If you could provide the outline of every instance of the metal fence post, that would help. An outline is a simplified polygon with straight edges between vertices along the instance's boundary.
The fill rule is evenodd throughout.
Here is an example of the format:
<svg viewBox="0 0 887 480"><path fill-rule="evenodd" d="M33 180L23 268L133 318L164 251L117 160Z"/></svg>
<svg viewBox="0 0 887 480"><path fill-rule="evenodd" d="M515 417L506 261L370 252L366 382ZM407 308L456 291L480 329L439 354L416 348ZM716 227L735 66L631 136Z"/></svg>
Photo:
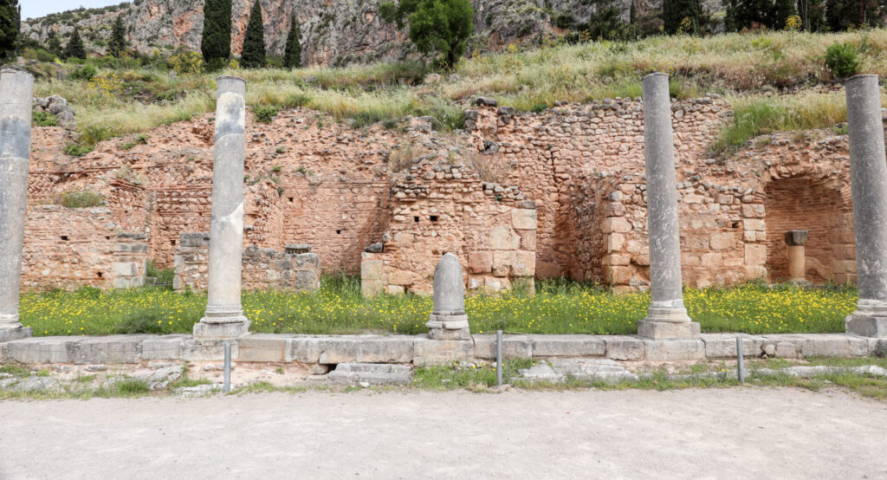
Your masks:
<svg viewBox="0 0 887 480"><path fill-rule="evenodd" d="M497 330L497 363L496 367L497 381L497 385L501 387L503 383L502 363L503 361L503 330Z"/></svg>
<svg viewBox="0 0 887 480"><path fill-rule="evenodd" d="M738 381L743 384L745 380L744 362L743 339L740 337L736 337L737 361L737 365Z"/></svg>
<svg viewBox="0 0 887 480"><path fill-rule="evenodd" d="M224 373L224 381L223 392L227 395L230 391L231 369L231 343L225 343Z"/></svg>

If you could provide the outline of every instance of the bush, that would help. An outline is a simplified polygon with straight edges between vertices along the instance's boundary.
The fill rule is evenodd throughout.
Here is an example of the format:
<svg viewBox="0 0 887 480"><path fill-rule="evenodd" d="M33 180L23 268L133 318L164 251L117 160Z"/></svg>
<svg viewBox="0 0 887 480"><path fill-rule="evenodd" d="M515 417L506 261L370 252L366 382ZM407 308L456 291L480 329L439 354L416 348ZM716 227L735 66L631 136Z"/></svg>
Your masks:
<svg viewBox="0 0 887 480"><path fill-rule="evenodd" d="M857 57L857 50L855 46L849 43L836 43L827 48L825 60L827 68L838 78L846 78L855 75L859 72L859 63Z"/></svg>
<svg viewBox="0 0 887 480"><path fill-rule="evenodd" d="M119 323L114 329L114 333L121 334L159 334L164 333L163 324L163 315L158 312L139 312L139 313L131 315Z"/></svg>
<svg viewBox="0 0 887 480"><path fill-rule="evenodd" d="M88 208L102 206L106 203L103 194L86 189L82 190L74 190L63 193L58 199L58 203L67 208Z"/></svg>
<svg viewBox="0 0 887 480"><path fill-rule="evenodd" d="M254 110L256 121L267 124L271 123L278 112L277 108L273 106L260 106Z"/></svg>
<svg viewBox="0 0 887 480"><path fill-rule="evenodd" d="M68 155L74 157L80 157L85 155L93 151L94 147L86 145L79 145L71 143L64 148L64 152Z"/></svg>
<svg viewBox="0 0 887 480"><path fill-rule="evenodd" d="M55 127L59 126L57 119L53 114L46 112L33 112L33 124L38 127Z"/></svg>
<svg viewBox="0 0 887 480"><path fill-rule="evenodd" d="M97 73L96 67L92 65L86 65L86 66L79 68L69 75L69 78L73 80L79 80L90 81Z"/></svg>

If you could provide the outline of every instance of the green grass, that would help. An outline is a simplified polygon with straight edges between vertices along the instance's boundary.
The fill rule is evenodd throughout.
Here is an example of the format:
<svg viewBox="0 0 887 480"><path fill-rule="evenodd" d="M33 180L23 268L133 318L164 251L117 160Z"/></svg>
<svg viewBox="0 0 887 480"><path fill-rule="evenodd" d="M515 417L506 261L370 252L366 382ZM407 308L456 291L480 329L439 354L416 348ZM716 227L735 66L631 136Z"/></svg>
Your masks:
<svg viewBox="0 0 887 480"><path fill-rule="evenodd" d="M258 333L342 334L369 332L417 334L426 332L425 324L433 307L432 298L409 295L363 299L356 277L327 277L323 279L321 290L315 294L280 291L253 291L243 293L245 315L252 320L251 331ZM34 328L35 335L103 335L115 333L189 333L206 311L206 295L198 293L179 293L166 289L146 288L120 291L89 289L72 292L25 293L21 298L20 311L23 325ZM512 332L540 333L629 334L636 332L637 324L646 314L650 299L649 293L613 294L601 288L562 281L539 282L535 297L517 293L494 296L474 295L465 300L473 333L488 333L501 329ZM773 289L761 285L750 284L724 289L685 289L685 301L690 315L707 332L788 333L844 332L844 318L856 308L857 291L849 287L807 290L786 286Z"/></svg>
<svg viewBox="0 0 887 480"><path fill-rule="evenodd" d="M74 190L65 192L58 197L57 203L68 208L88 208L102 206L105 204L104 196L100 193L92 191L88 189L83 189L81 190Z"/></svg>
<svg viewBox="0 0 887 480"><path fill-rule="evenodd" d="M461 126L461 112L475 96L485 95L523 111L541 111L559 101L589 102L596 99L641 96L640 78L649 72L662 71L672 75L671 94L680 99L699 97L707 93L760 95L764 88L810 87L835 80L823 61L827 47L837 42L852 45L859 50L860 71L887 77L887 29L877 29L834 34L773 32L717 35L711 37L659 36L632 42L594 42L572 45L546 42L543 46L521 46L461 60L452 77L445 75L441 82L425 85L422 79L433 70L420 63L383 63L336 68L315 67L293 70L226 70L218 74L242 76L248 83L247 105L257 112L261 107L283 109L304 106L329 114L337 121L352 121L359 127L409 116L433 115L437 128L447 130ZM54 80L51 73L37 83L36 95L61 94L76 109L81 142L88 146L109 138L148 131L152 128L211 112L214 108L215 74L169 76L155 70L116 70L117 80L106 90L82 79ZM62 67L52 64L39 64L40 68L51 72ZM782 122L779 128L792 127L792 122ZM109 72L100 69L99 76Z"/></svg>

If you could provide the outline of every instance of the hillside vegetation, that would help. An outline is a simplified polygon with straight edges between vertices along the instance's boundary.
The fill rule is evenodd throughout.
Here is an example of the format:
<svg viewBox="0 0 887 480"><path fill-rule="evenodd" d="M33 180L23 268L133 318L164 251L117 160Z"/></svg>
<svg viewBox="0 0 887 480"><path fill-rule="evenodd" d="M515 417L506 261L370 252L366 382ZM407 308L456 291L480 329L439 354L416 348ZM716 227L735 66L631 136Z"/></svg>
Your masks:
<svg viewBox="0 0 887 480"><path fill-rule="evenodd" d="M776 32L719 35L705 38L683 35L654 37L632 42L553 43L525 50L514 45L502 52L465 58L450 72L436 72L421 63L395 63L335 68L312 67L289 71L277 69L245 70L228 68L219 74L240 76L248 80L248 105L254 109L261 106L279 109L304 106L330 114L337 120L351 122L357 127L411 115L432 115L441 131L462 126L462 112L477 95L497 98L500 105L514 106L520 111L542 111L560 101L585 102L607 98L641 96L640 77L655 70L672 74L672 95L679 99L700 97L710 92L727 96L737 108L737 125L713 148L721 150L742 144L746 139L768 131L827 127L845 121L846 111L842 92L822 93L811 89L839 80L826 65L825 52L834 43L850 45L857 55L856 71L887 77L887 29L875 29L835 34ZM113 137L144 132L158 125L185 120L214 110L214 74L192 73L186 61L132 69L112 68L112 61L93 71L71 64L41 63L33 68L44 75L36 86L36 96L63 95L76 109L81 144L89 145ZM58 70L68 71L67 80L58 80Z"/></svg>

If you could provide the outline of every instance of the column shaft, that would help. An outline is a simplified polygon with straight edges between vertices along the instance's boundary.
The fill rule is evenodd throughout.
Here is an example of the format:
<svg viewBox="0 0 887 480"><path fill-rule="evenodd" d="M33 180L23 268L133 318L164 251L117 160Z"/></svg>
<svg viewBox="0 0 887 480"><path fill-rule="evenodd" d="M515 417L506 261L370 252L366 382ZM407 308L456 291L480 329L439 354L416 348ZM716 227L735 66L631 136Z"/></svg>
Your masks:
<svg viewBox="0 0 887 480"><path fill-rule="evenodd" d="M250 322L243 314L241 302L241 280L243 241L244 199L245 121L245 81L235 77L219 77L218 81L213 176L212 215L210 238L208 294L208 304L205 317L194 328L194 336L211 337L233 337L247 334Z"/></svg>
<svg viewBox="0 0 887 480"><path fill-rule="evenodd" d="M847 318L846 327L848 332L869 336L887 336L887 160L885 156L885 140L878 81L878 77L874 75L859 75L848 80L845 85L847 102L852 193L856 247L857 272L859 296L857 311Z"/></svg>
<svg viewBox="0 0 887 480"><path fill-rule="evenodd" d="M34 79L29 73L11 69L4 69L0 75L0 342L31 335L31 328L23 328L19 316L19 301L22 265L23 243L28 185L28 174L31 139L32 104Z"/></svg>
<svg viewBox="0 0 887 480"><path fill-rule="evenodd" d="M661 73L646 76L642 81L643 95L644 126L646 169L648 228L650 257L650 272L652 301L647 318L638 324L638 335L651 338L689 338L699 335L698 324L692 323L683 304L679 223L671 107L668 76Z"/></svg>

